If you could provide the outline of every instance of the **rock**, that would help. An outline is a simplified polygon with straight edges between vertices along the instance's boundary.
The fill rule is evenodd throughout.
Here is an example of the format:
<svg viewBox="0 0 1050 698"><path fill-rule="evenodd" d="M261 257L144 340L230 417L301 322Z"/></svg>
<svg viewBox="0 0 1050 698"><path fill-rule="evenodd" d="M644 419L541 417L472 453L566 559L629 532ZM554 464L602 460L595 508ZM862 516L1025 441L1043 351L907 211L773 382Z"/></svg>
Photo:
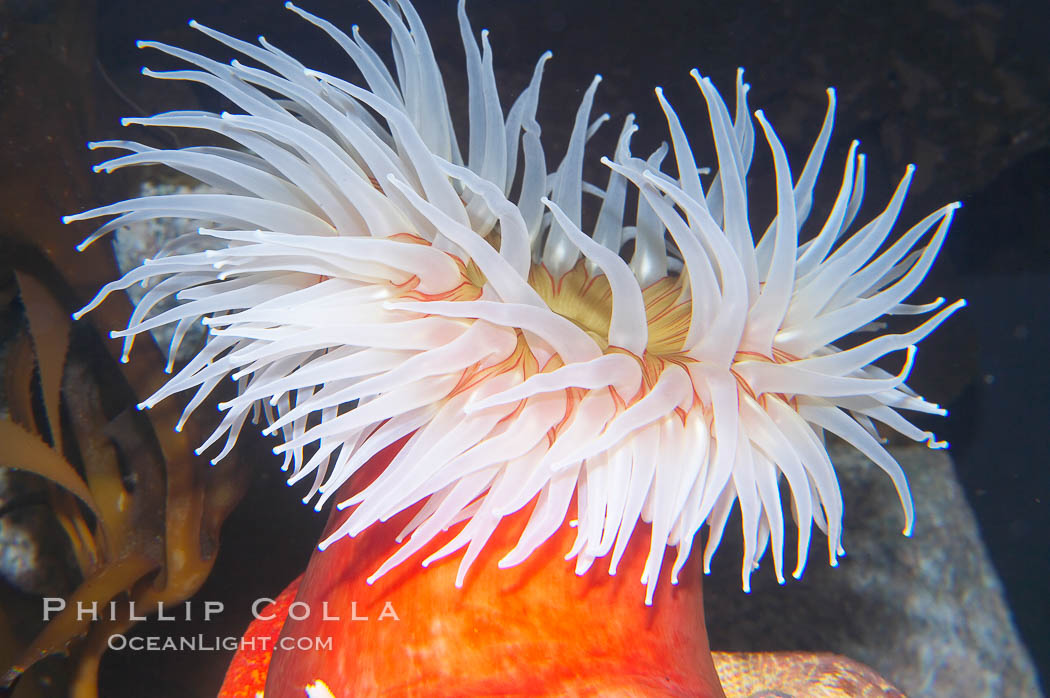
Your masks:
<svg viewBox="0 0 1050 698"><path fill-rule="evenodd" d="M860 453L841 446L832 450L845 505L843 545L847 552L837 568L827 566L827 541L815 530L808 566L801 581L792 580L778 588L768 556L752 578L752 594L740 591L739 536L729 532L714 560L705 591L707 621L712 649L738 651L821 651L841 654L869 665L912 698L948 696L1040 698L1040 693L1031 657L1020 641L972 511L955 477L953 464L946 453L919 446L895 447L894 454L908 475L916 512L914 535L910 539L900 535L904 517L891 481ZM786 555L785 570L793 569L793 555ZM792 549L792 539L786 534L785 549Z"/></svg>

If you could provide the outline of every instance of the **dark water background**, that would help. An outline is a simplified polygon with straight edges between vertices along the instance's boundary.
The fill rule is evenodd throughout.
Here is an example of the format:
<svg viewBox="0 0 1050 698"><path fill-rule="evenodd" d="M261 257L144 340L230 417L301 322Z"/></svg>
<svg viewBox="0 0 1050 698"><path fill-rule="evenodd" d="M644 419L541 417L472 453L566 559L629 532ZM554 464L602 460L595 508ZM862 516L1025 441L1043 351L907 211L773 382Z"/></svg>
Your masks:
<svg viewBox="0 0 1050 698"><path fill-rule="evenodd" d="M540 117L546 143L564 143L580 96L595 72L604 76L595 105L613 116L592 144L590 153L608 153L627 111L636 113L641 129L634 142L635 153L646 152L665 138L665 124L651 89L660 84L692 132L694 145L706 143L706 112L687 70L697 66L730 100L736 66L746 66L752 109L764 108L795 164L802 162L824 114L826 85L838 87L838 116L824 171L836 173L852 138L859 138L868 157L867 202L861 216L875 214L910 161L919 169L901 221L911 221L951 200L964 201L936 267L922 288L922 299L967 297L971 305L923 343L910 385L951 411L949 420L919 421L952 443L951 454L1007 593L1015 621L1046 682L1050 674L1050 394L1048 310L1050 306L1050 52L1050 5L1042 2L987 3L945 0L934 2L676 2L473 1L468 8L475 30L489 28L505 108L527 81L537 56L548 48L555 53L545 72ZM222 59L230 56L184 24L189 17L246 40L261 34L306 64L339 75L347 61L328 39L274 2L101 0L95 8L96 64L98 99L118 102L121 114L153 113L171 108L226 108L210 92L147 80L136 73L142 64L163 68L173 63L133 48L136 38L160 39ZM237 587L244 599L273 594L302 566L320 521L280 484L273 457L258 447L260 478L228 525L218 566L202 593L209 598ZM461 48L452 1L422 0L417 5L427 24L456 110L466 102ZM376 48L387 42L368 2L303 1L301 5L344 28L357 22ZM0 5L4 26L60 21L62 4L56 0L10 0ZM201 669L186 656L164 660L196 675L194 685L216 685L225 662L221 657ZM762 140L756 144L755 188L772 192L771 166ZM154 667L120 666L124 685L147 680ZM835 194L836 174L818 185L816 211ZM129 137L113 122L91 138ZM711 162L709 145L700 145L700 160Z"/></svg>

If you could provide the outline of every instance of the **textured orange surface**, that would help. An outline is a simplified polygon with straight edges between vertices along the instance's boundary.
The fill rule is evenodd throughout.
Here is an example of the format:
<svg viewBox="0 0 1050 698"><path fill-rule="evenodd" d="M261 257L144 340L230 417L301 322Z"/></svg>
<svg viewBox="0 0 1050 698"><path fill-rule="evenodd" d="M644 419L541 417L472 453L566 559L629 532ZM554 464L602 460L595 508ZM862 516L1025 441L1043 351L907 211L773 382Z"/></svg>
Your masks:
<svg viewBox="0 0 1050 698"><path fill-rule="evenodd" d="M904 694L865 665L842 656L826 653L781 652L777 653L728 653L716 652L713 657L728 698L752 698L764 696L780 698L905 698Z"/></svg>
<svg viewBox="0 0 1050 698"><path fill-rule="evenodd" d="M567 524L520 566L500 571L496 563L517 541L529 509L505 519L470 570L462 590L454 586L459 554L422 568L414 557L370 586L363 581L394 551L393 537L404 527L413 511L315 554L301 582L296 599L310 608L310 618L286 621L281 638L332 638L330 651L275 650L269 669L266 698L303 698L305 686L320 679L338 696L510 696L573 695L722 697L708 648L702 606L699 563L688 565L676 587L670 584L671 555L665 562L653 607L644 606L644 586L639 582L648 548L648 527L640 525L615 577L610 577L599 560L587 575L576 577L573 563L563 560L576 535ZM381 453L373 467L382 468L396 450ZM333 530L348 512L334 512L328 527ZM339 615L339 621L323 619L325 601L330 616Z"/></svg>
<svg viewBox="0 0 1050 698"><path fill-rule="evenodd" d="M263 690L272 654L272 649L280 634L281 629L287 617L290 604L294 601L301 580L301 576L292 582L273 602L260 610L258 619L252 621L242 639L242 644L230 665L217 698L256 698L257 694Z"/></svg>
<svg viewBox="0 0 1050 698"><path fill-rule="evenodd" d="M699 568L687 565L678 586L671 586L667 559L652 607L644 606L644 588L639 581L647 550L648 529L639 527L615 577L609 577L599 560L588 574L578 578L563 557L576 535L567 524L526 562L515 568L499 571L496 562L517 540L529 509L505 520L472 568L463 590L454 588L458 554L423 569L414 558L370 586L363 582L394 549L394 539L412 512L315 554L305 575L294 581L247 629L244 645L230 666L219 698L256 698L265 685L267 698L304 698L306 686L321 679L337 698L364 696L674 696L743 698L768 694L790 698L903 698L903 694L864 665L837 655L802 653L715 653L713 663L704 627ZM295 650L297 640L331 641L330 649ZM389 462L400 443L376 458L373 475ZM348 513L334 512L328 530L336 528ZM291 649L274 649L278 640L291 641Z"/></svg>

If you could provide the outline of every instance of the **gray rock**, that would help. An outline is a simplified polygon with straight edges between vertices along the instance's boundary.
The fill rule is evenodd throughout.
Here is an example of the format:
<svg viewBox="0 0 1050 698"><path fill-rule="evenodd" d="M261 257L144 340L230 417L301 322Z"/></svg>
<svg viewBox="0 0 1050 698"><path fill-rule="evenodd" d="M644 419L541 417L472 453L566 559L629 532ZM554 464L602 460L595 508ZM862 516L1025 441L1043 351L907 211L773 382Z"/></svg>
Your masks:
<svg viewBox="0 0 1050 698"><path fill-rule="evenodd" d="M120 272L126 274L142 265L145 259L171 255L198 252L213 246L212 239L196 235L199 227L215 226L210 222L179 218L161 218L136 222L116 229L112 238L114 253ZM178 194L205 194L217 192L212 188L185 177L184 181L158 181L143 180L136 195L143 197ZM206 332L204 326L198 323L190 327L182 341L176 354L176 360L180 362L188 360L204 346ZM150 330L162 353L168 356L175 328L174 322ZM137 306L147 291L160 280L155 278L144 284L135 284L126 290L132 304ZM152 317L179 305L173 297L169 297L156 305L148 317Z"/></svg>
<svg viewBox="0 0 1050 698"><path fill-rule="evenodd" d="M785 587L778 587L768 558L752 578L752 594L740 591L739 536L728 533L705 581L707 620L712 649L736 651L828 651L843 654L871 666L912 698L1041 697L1031 657L1019 638L973 514L946 453L908 445L893 450L908 476L915 504L916 518L913 538L900 535L904 515L890 480L861 454L843 447L833 448L832 457L838 472L845 504L843 544L847 552L837 568L827 566L827 541L815 530L808 566L801 582L789 578ZM792 559L785 561L785 570L794 569ZM791 548L791 538L786 536L785 548Z"/></svg>
<svg viewBox="0 0 1050 698"><path fill-rule="evenodd" d="M77 575L69 544L51 509L43 478L6 467L0 467L0 578L12 587L26 594L50 596L64 596L72 589Z"/></svg>

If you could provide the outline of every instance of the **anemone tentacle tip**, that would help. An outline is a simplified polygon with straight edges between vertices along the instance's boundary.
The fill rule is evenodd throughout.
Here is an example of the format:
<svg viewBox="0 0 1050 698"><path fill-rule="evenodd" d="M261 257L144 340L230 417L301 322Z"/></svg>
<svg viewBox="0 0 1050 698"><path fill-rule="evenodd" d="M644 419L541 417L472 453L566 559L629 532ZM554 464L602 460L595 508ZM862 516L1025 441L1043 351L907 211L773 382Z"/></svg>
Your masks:
<svg viewBox="0 0 1050 698"><path fill-rule="evenodd" d="M332 691L324 681L318 679L314 682L306 685L305 690L307 698L334 698L334 695Z"/></svg>

